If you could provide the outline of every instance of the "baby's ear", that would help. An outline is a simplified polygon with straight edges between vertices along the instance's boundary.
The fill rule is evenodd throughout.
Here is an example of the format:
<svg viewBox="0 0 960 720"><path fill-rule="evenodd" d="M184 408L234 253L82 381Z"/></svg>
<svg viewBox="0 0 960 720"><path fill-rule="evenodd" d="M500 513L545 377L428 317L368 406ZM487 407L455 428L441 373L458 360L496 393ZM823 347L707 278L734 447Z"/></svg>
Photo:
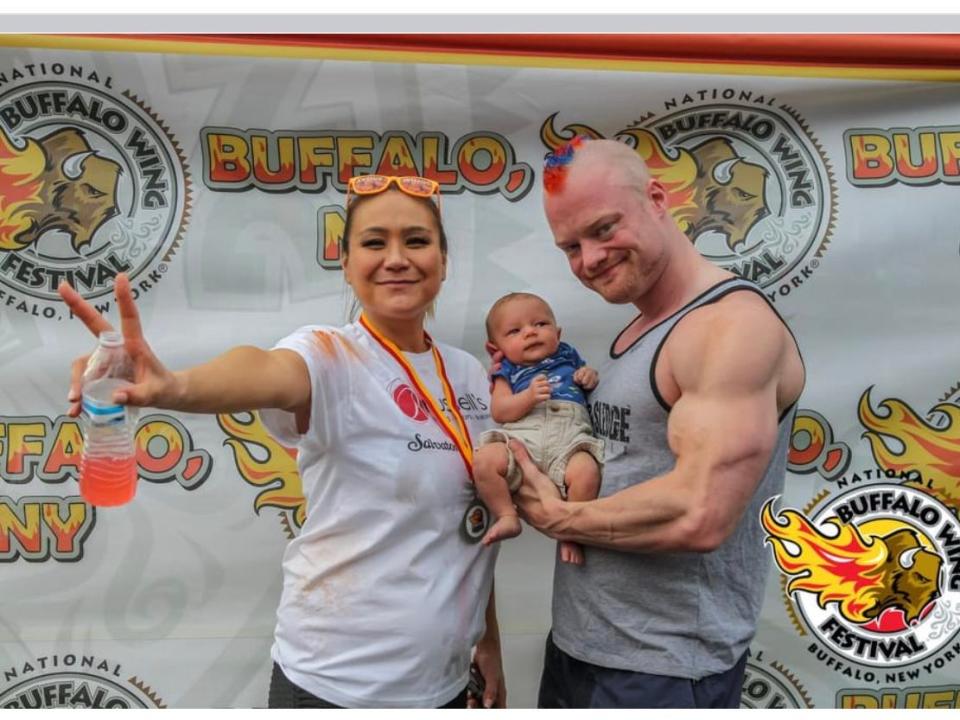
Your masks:
<svg viewBox="0 0 960 720"><path fill-rule="evenodd" d="M488 340L485 344L485 349L491 357L497 353L499 349L494 343Z"/></svg>
<svg viewBox="0 0 960 720"><path fill-rule="evenodd" d="M562 328L558 326L557 329L557 334L558 340L560 339L562 332Z"/></svg>

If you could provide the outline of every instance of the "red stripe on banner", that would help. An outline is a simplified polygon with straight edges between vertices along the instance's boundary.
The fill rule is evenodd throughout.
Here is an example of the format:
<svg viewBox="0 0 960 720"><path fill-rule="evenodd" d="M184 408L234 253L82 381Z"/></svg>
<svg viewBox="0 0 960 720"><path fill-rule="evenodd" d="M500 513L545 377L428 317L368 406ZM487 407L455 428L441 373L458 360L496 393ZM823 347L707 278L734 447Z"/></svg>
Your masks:
<svg viewBox="0 0 960 720"><path fill-rule="evenodd" d="M320 47L393 51L542 56L594 59L712 63L747 63L911 68L960 67L960 34L576 34L553 34L276 34L215 35L153 34L97 35L97 37L280 47Z"/></svg>

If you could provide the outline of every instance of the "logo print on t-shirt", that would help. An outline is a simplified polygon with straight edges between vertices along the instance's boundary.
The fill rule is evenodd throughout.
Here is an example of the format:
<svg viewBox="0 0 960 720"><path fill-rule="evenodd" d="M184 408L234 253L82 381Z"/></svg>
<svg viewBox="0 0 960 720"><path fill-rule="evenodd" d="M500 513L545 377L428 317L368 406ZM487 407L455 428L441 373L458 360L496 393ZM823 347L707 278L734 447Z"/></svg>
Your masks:
<svg viewBox="0 0 960 720"><path fill-rule="evenodd" d="M412 388L407 384L400 381L394 381L388 389L397 405L404 414L411 419L420 423L424 423L428 421L430 417L428 407L424 399Z"/></svg>

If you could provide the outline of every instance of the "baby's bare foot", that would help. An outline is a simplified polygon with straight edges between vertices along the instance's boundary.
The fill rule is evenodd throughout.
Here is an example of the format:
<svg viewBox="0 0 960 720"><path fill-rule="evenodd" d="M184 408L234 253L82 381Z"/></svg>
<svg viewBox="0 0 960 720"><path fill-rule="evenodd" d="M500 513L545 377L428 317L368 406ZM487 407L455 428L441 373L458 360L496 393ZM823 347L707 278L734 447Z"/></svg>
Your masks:
<svg viewBox="0 0 960 720"><path fill-rule="evenodd" d="M563 540L560 544L560 557L562 561L571 564L582 565L584 561L584 556L583 551L580 545L576 543Z"/></svg>
<svg viewBox="0 0 960 720"><path fill-rule="evenodd" d="M496 542L514 537L520 534L522 530L521 523L517 515L503 515L497 519L484 536L482 540L482 544L489 545Z"/></svg>

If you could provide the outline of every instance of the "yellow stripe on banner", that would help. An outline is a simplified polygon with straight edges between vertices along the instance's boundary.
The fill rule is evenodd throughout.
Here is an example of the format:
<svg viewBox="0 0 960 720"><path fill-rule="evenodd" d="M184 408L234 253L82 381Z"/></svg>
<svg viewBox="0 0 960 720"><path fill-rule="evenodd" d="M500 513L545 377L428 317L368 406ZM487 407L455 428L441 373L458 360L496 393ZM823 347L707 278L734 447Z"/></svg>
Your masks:
<svg viewBox="0 0 960 720"><path fill-rule="evenodd" d="M426 51L382 50L312 46L261 45L171 40L128 39L112 37L85 37L69 35L11 35L0 35L0 46L25 48L253 57L429 64L439 64L589 70L727 75L769 76L945 82L960 82L960 69L860 67L845 67L790 64L717 63L560 57L556 56Z"/></svg>

